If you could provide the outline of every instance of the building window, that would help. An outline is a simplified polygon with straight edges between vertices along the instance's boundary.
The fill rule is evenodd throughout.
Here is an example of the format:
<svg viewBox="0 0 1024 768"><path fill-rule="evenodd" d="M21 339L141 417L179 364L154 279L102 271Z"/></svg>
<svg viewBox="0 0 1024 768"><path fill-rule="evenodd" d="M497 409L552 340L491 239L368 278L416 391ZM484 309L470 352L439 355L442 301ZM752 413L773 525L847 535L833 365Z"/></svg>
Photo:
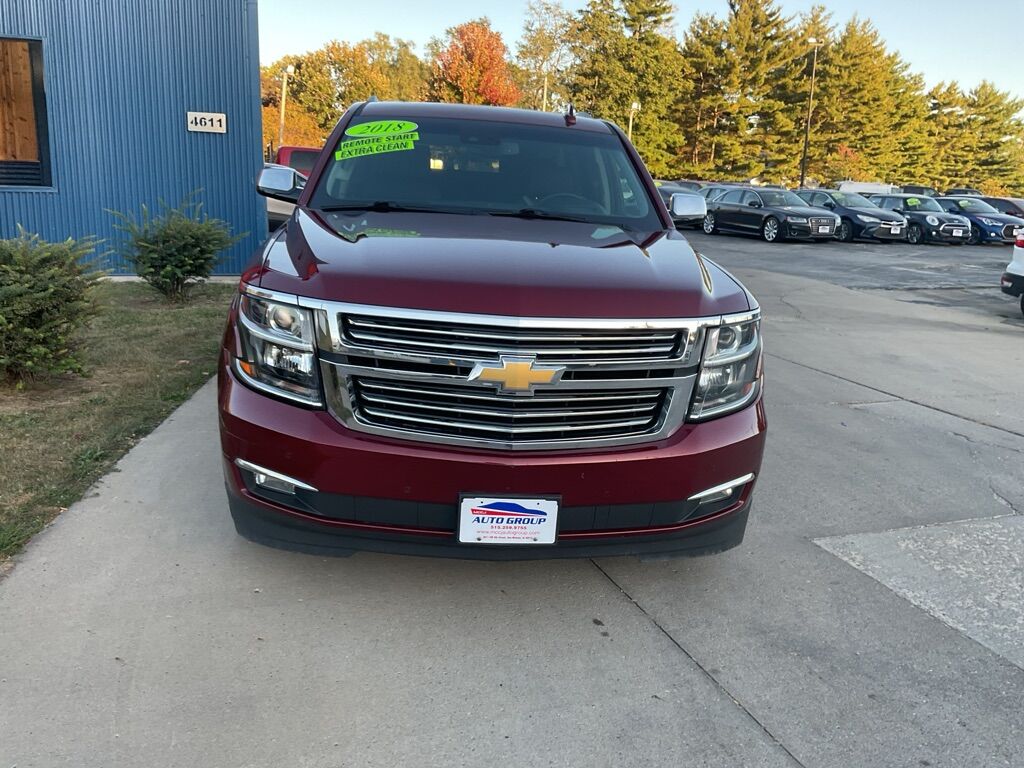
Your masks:
<svg viewBox="0 0 1024 768"><path fill-rule="evenodd" d="M0 37L0 185L39 186L50 186L51 179L43 72L42 45L40 41Z"/></svg>

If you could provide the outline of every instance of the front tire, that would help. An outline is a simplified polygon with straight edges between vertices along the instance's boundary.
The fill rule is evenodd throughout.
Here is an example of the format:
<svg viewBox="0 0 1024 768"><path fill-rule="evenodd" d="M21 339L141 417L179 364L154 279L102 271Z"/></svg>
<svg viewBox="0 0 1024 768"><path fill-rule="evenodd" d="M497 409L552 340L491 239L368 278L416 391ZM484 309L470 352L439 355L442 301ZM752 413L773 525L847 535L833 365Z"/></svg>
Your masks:
<svg viewBox="0 0 1024 768"><path fill-rule="evenodd" d="M981 242L981 234L980 230L976 227L972 227L967 244L972 245L979 245Z"/></svg>
<svg viewBox="0 0 1024 768"><path fill-rule="evenodd" d="M764 222L761 229L761 234L764 241L771 243L778 242L781 238L781 228L779 220L770 215Z"/></svg>
<svg viewBox="0 0 1024 768"><path fill-rule="evenodd" d="M701 227L704 233L710 235L718 232L716 218L713 212L707 212L702 222Z"/></svg>
<svg viewBox="0 0 1024 768"><path fill-rule="evenodd" d="M911 224L908 229L907 238L908 242L913 245L918 245L922 243L923 239L923 231L919 224Z"/></svg>
<svg viewBox="0 0 1024 768"><path fill-rule="evenodd" d="M852 224L848 219L843 218L837 231L835 238L842 242L851 242L853 239L853 229Z"/></svg>

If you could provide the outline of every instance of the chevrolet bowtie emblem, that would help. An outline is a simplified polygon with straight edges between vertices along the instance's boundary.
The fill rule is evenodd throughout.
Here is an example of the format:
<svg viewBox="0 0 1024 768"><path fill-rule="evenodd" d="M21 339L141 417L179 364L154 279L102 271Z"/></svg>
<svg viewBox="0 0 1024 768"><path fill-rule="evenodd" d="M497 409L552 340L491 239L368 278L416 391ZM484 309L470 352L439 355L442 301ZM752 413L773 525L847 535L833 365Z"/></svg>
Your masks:
<svg viewBox="0 0 1024 768"><path fill-rule="evenodd" d="M531 393L536 385L549 385L557 382L565 370L565 366L537 366L535 357L510 357L502 356L499 364L477 363L468 379L497 385L500 392L523 394Z"/></svg>

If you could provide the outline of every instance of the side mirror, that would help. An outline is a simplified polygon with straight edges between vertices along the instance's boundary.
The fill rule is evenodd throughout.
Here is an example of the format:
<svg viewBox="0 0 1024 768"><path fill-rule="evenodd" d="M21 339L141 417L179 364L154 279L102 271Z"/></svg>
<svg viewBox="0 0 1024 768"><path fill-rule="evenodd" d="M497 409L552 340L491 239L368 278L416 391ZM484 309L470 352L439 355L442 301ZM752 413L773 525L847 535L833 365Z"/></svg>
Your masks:
<svg viewBox="0 0 1024 768"><path fill-rule="evenodd" d="M830 200L826 200L823 204L822 207L823 207L830 210L834 210L836 206L834 202Z"/></svg>
<svg viewBox="0 0 1024 768"><path fill-rule="evenodd" d="M891 209L892 211L899 213L904 213L904 210L902 206L897 206Z"/></svg>
<svg viewBox="0 0 1024 768"><path fill-rule="evenodd" d="M671 196L669 208L671 212L672 218L703 218L707 212L707 203L705 199L699 195L683 194L676 193Z"/></svg>
<svg viewBox="0 0 1024 768"><path fill-rule="evenodd" d="M758 208L762 207L762 203L758 200L751 200L748 204L749 207Z"/></svg>
<svg viewBox="0 0 1024 768"><path fill-rule="evenodd" d="M290 203L296 203L304 186L304 182L293 168L281 166L265 168L259 174L256 185L259 194L266 197Z"/></svg>

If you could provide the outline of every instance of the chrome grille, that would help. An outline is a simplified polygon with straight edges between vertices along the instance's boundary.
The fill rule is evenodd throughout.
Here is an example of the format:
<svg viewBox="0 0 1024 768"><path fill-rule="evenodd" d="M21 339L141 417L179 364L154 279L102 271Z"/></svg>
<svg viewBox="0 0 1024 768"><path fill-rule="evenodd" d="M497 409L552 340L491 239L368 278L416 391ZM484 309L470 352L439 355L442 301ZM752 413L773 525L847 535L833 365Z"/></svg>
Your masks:
<svg viewBox="0 0 1024 768"><path fill-rule="evenodd" d="M1019 225L1012 224L1008 224L1003 227L1002 232L1002 237L1007 240L1011 240L1015 239L1018 228L1020 228Z"/></svg>
<svg viewBox="0 0 1024 768"><path fill-rule="evenodd" d="M610 360L631 361L663 361L674 357L681 343L681 332L676 329L620 329L530 328L429 321L368 315L344 314L339 322L345 339L352 344L375 349L385 349L433 357L463 356L492 359L502 355L530 354L543 362L597 362Z"/></svg>
<svg viewBox="0 0 1024 768"><path fill-rule="evenodd" d="M512 397L495 394L494 390L480 386L458 387L351 376L349 384L355 415L370 425L432 435L517 442L571 439L591 436L622 437L646 434L658 426L667 396L665 389L614 390L609 391L560 389L536 393L533 397Z"/></svg>
<svg viewBox="0 0 1024 768"><path fill-rule="evenodd" d="M940 226L940 231L947 234L952 234L954 230L961 230L964 236L970 235L971 227L970 223L961 224L947 223Z"/></svg>
<svg viewBox="0 0 1024 768"><path fill-rule="evenodd" d="M684 424L696 379L707 328L758 316L759 310L728 316L638 319L514 317L350 304L295 297L293 301L316 312L316 339L326 403L332 416L351 430L392 438L507 451L576 450L648 443L667 438ZM532 380L525 388L492 373L526 363L528 372L557 369L557 376ZM526 374L517 367L514 377Z"/></svg>
<svg viewBox="0 0 1024 768"><path fill-rule="evenodd" d="M819 227L827 227L830 232L835 228L835 219L828 217L811 217L809 220L809 224L815 233L817 233Z"/></svg>

